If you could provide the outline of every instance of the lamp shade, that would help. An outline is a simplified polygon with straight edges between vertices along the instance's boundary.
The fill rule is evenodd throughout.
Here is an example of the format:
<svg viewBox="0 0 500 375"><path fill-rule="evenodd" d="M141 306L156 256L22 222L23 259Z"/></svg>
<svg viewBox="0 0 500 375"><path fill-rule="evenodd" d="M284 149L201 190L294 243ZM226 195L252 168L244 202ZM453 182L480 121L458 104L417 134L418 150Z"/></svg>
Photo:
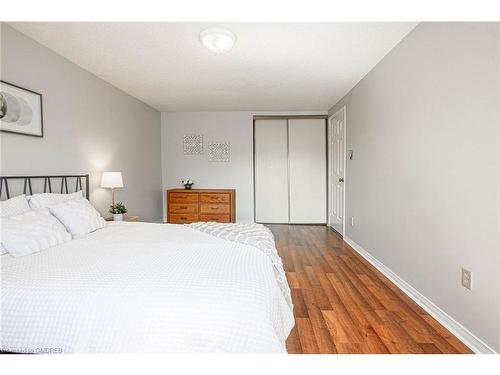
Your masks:
<svg viewBox="0 0 500 375"><path fill-rule="evenodd" d="M103 172L101 182L101 187L106 188L121 188L123 187L123 183L122 174L121 172Z"/></svg>

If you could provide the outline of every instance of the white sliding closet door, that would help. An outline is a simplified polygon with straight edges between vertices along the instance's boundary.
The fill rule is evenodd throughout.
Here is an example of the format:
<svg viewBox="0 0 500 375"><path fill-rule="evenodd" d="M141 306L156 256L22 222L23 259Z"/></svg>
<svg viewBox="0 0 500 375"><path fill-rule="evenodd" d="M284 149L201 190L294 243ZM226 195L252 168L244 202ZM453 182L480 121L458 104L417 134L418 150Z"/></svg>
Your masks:
<svg viewBox="0 0 500 375"><path fill-rule="evenodd" d="M289 155L289 213L289 222L298 224L317 223L326 223L327 219L326 164L326 125L324 119L289 119L288 123Z"/></svg>
<svg viewBox="0 0 500 375"><path fill-rule="evenodd" d="M289 219L288 204L288 156L287 133L287 120L278 119L280 120L255 120L254 138L255 156L255 163L254 167L255 179L255 221L263 223L288 223Z"/></svg>

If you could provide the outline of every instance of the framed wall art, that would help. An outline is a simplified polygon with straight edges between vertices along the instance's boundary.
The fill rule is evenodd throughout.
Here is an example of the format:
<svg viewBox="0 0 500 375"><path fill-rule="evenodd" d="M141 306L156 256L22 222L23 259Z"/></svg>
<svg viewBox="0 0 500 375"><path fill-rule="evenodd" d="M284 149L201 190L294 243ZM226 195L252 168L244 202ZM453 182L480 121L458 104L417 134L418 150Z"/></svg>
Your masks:
<svg viewBox="0 0 500 375"><path fill-rule="evenodd" d="M43 137L43 123L42 100L42 95L38 93L4 81L0 81L0 131L39 137Z"/></svg>
<svg viewBox="0 0 500 375"><path fill-rule="evenodd" d="M208 150L209 161L214 162L229 162L230 160L230 143L228 142L213 142L209 144L209 152Z"/></svg>
<svg viewBox="0 0 500 375"><path fill-rule="evenodd" d="M186 155L198 155L203 153L203 135L194 134L192 135L184 135L183 138L183 154Z"/></svg>

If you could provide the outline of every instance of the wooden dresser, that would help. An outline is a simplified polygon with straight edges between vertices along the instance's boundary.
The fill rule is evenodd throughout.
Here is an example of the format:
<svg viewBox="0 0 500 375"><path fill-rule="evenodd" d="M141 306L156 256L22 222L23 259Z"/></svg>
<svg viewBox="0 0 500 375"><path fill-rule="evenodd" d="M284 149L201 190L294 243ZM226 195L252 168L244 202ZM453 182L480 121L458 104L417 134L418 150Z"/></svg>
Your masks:
<svg viewBox="0 0 500 375"><path fill-rule="evenodd" d="M235 189L171 189L166 192L167 196L166 199L167 205L166 210L168 223L190 223L200 221L210 221L228 223L235 222Z"/></svg>

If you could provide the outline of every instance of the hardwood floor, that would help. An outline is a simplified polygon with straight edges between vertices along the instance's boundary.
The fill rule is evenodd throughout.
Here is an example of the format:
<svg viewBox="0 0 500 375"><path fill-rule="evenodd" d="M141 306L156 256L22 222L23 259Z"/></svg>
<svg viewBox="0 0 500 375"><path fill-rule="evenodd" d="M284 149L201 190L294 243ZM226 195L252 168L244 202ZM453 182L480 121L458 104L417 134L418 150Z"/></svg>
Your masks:
<svg viewBox="0 0 500 375"><path fill-rule="evenodd" d="M278 251L283 260L284 266L291 289L296 323L287 341L288 353L472 353L469 349L346 244L336 233L324 226L288 225L268 225L274 234Z"/></svg>

